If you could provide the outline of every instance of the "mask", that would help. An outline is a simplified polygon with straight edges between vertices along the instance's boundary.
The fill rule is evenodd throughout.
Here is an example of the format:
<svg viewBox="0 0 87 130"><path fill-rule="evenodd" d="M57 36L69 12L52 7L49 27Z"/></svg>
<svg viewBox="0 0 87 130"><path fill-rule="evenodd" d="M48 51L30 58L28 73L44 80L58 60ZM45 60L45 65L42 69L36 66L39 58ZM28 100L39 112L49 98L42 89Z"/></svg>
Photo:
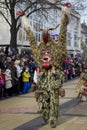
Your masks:
<svg viewBox="0 0 87 130"><path fill-rule="evenodd" d="M41 61L42 59L42 64L44 69L49 69L51 65L51 58L49 50L45 50L43 51L42 52L42 57Z"/></svg>

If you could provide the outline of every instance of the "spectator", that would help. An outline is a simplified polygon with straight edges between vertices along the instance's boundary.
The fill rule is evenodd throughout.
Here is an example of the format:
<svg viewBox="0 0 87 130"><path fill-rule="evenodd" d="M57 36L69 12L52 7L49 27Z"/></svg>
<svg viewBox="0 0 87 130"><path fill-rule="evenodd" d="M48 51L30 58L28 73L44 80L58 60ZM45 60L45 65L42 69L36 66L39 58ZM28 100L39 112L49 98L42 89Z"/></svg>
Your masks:
<svg viewBox="0 0 87 130"><path fill-rule="evenodd" d="M5 68L8 68L10 65L12 60L11 57L7 57L6 61L5 62Z"/></svg>
<svg viewBox="0 0 87 130"><path fill-rule="evenodd" d="M5 80L5 75L0 68L0 97L3 97L4 92Z"/></svg>
<svg viewBox="0 0 87 130"><path fill-rule="evenodd" d="M5 51L5 55L8 56L9 50L9 46L6 46Z"/></svg>
<svg viewBox="0 0 87 130"><path fill-rule="evenodd" d="M27 93L29 91L30 87L30 76L28 67L27 66L24 68L24 72L22 73L23 83L23 93Z"/></svg>
<svg viewBox="0 0 87 130"><path fill-rule="evenodd" d="M18 79L17 76L17 72L16 68L14 64L14 61L12 61L10 67L12 79L12 95L16 95L17 91L17 83Z"/></svg>
<svg viewBox="0 0 87 130"><path fill-rule="evenodd" d="M16 77L17 79L16 92L17 95L21 93L22 93L21 90L21 76L22 70L20 66L20 60L16 60L15 62L16 74L17 74Z"/></svg>
<svg viewBox="0 0 87 130"><path fill-rule="evenodd" d="M34 61L33 59L34 58L30 59L29 64L28 62L29 72L31 76L31 82L32 84L33 80L34 73L37 67L37 65Z"/></svg>
<svg viewBox="0 0 87 130"><path fill-rule="evenodd" d="M12 89L12 84L11 80L12 82L11 71L8 67L5 72L5 89L6 87L7 96L11 96L12 94L11 87Z"/></svg>

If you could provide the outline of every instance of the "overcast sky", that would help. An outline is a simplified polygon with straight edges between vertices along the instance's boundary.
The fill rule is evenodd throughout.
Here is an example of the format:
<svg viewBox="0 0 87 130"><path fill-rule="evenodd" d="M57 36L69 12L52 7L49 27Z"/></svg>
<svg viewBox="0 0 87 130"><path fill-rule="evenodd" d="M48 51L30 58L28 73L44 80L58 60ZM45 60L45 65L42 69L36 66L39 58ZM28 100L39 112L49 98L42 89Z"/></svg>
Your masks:
<svg viewBox="0 0 87 130"><path fill-rule="evenodd" d="M71 2L71 4L74 4L75 6L79 7L79 10L77 10L80 14L81 15L81 24L83 21L85 21L87 25L87 0L64 0L64 2ZM86 7L84 10L83 9L81 9L81 6L83 8ZM81 10L80 9L81 9Z"/></svg>
<svg viewBox="0 0 87 130"><path fill-rule="evenodd" d="M86 25L87 23L87 8L84 13L83 11L83 14L81 16L81 22L85 21Z"/></svg>

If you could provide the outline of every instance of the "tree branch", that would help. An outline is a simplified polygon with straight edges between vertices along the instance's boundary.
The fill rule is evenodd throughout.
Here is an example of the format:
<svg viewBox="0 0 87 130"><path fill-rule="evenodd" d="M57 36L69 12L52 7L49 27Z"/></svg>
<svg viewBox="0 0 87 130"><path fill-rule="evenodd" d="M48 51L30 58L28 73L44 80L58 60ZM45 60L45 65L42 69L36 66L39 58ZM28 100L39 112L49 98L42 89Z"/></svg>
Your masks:
<svg viewBox="0 0 87 130"><path fill-rule="evenodd" d="M17 29L17 33L21 25L21 23L19 23L19 24L16 29Z"/></svg>
<svg viewBox="0 0 87 130"><path fill-rule="evenodd" d="M8 10L7 9L6 7L2 7L0 4L0 8Z"/></svg>
<svg viewBox="0 0 87 130"><path fill-rule="evenodd" d="M29 5L31 6L29 6L22 12L25 12L32 7L32 5L33 5L37 2L33 2L33 3ZM18 21L20 17L19 15L16 20ZM21 8L21 10L22 10L22 9Z"/></svg>
<svg viewBox="0 0 87 130"><path fill-rule="evenodd" d="M6 1L8 0L5 0L5 4L8 9L9 11L10 9L9 4L10 3Z"/></svg>
<svg viewBox="0 0 87 130"><path fill-rule="evenodd" d="M21 2L19 1L21 0L16 0L16 2L15 3Z"/></svg>
<svg viewBox="0 0 87 130"><path fill-rule="evenodd" d="M0 13L4 18L11 28L11 24L10 23L4 14L0 11Z"/></svg>

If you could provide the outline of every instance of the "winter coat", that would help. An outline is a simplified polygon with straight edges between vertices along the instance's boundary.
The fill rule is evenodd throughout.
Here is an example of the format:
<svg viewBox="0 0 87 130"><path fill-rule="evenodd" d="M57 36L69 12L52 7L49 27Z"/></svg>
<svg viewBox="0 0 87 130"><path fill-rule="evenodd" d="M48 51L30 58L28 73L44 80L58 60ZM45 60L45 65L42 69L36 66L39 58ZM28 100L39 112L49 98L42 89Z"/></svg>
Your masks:
<svg viewBox="0 0 87 130"><path fill-rule="evenodd" d="M22 70L20 66L19 65L15 65L17 73L17 77L19 78L21 76Z"/></svg>
<svg viewBox="0 0 87 130"><path fill-rule="evenodd" d="M12 78L11 77L11 71L8 69L6 69L5 74L5 88L8 89L12 87L12 83L11 82Z"/></svg>
<svg viewBox="0 0 87 130"><path fill-rule="evenodd" d="M23 72L22 76L23 80L23 82L29 82L30 75L29 72Z"/></svg>

